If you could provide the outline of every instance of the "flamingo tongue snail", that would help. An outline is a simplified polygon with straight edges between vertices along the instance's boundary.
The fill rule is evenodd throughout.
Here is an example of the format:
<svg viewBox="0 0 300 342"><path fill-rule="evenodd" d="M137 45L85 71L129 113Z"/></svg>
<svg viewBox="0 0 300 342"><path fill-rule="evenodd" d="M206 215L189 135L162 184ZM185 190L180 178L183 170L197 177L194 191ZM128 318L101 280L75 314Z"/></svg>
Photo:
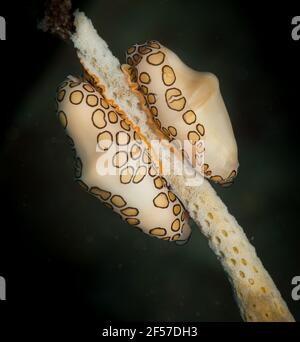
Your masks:
<svg viewBox="0 0 300 342"><path fill-rule="evenodd" d="M113 105L107 102L106 98L95 89L90 83L70 76L59 86L57 95L58 111L59 118L69 137L75 156L75 177L77 182L87 191L102 201L104 205L114 210L129 224L152 236L171 241L186 241L190 234L190 228L187 223L187 215L183 206L173 192L168 189L166 180L158 172L151 161L151 156L144 141L140 137L120 114Z"/></svg>
<svg viewBox="0 0 300 342"><path fill-rule="evenodd" d="M249 321L295 321L270 276L263 266L254 249L242 229L213 189L206 178L221 184L230 184L236 175L238 166L236 143L228 114L221 95L217 78L210 73L199 73L185 66L175 54L154 40L140 46L136 45L127 50L127 64L122 66L109 49L105 41L98 35L91 22L83 13L77 11L74 15L74 32L70 36L84 70L84 79L70 77L59 86L57 93L57 113L71 143L75 156L75 179L84 189L101 200L105 205L118 213L126 222L148 234L167 241L186 242L190 235L187 212L208 239L210 246L219 259L230 280L243 319ZM198 164L195 172L193 160L184 164L185 173L174 172L181 161L192 157L180 158L186 151L178 154L172 143L175 138L181 141L187 140L192 147L200 141L205 140L205 164ZM202 182L200 186L187 186L188 178L186 174L194 173ZM175 152L159 154L152 152L152 142L158 140L162 151ZM175 166L169 174L162 172L172 159Z"/></svg>
<svg viewBox="0 0 300 342"><path fill-rule="evenodd" d="M212 181L225 185L230 184L237 173L238 166L237 151L237 146L229 117L221 95L217 77L211 73L195 71L184 64L175 53L156 41L149 41L143 44L135 44L127 50L126 57L127 62L135 71L131 73L132 79L138 83L152 114L154 120L165 135L171 140L188 141L193 144L202 139L205 143L205 161L203 169L199 171Z"/></svg>

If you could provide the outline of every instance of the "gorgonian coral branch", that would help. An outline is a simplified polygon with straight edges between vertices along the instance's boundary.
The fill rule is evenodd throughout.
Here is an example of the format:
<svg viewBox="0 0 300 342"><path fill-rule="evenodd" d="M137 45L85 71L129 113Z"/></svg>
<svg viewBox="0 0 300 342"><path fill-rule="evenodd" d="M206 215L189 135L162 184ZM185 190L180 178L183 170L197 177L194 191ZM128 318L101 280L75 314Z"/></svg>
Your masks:
<svg viewBox="0 0 300 342"><path fill-rule="evenodd" d="M237 164L235 142L227 111L220 96L217 80L213 77L197 73L190 69L185 68L174 54L168 50L161 50L161 44L152 41L128 51L128 62L131 66L121 68L119 61L113 56L104 40L99 37L90 20L83 13L75 12L75 31L70 36L85 71L85 80L70 78L60 87L57 96L59 117L68 134L76 156L76 177L79 184L119 214L130 224L141 229L148 234L166 240L185 241L191 233L184 214L186 210L209 240L209 244L220 260L230 280L243 318L248 321L290 321L294 320L274 283L257 256L255 250L233 216L229 214L226 207L203 175L218 183L229 183L236 174ZM184 172L178 175L176 170L183 161L174 150L177 146L172 144L173 137L183 134L193 147L202 135L209 137L206 142L208 151L209 167L200 164L194 178L202 184L198 186L188 186L190 176L195 170L192 155L188 163L184 163ZM117 151L108 158L111 168L121 170L117 176L105 178L97 167L99 152L95 147L100 145L100 154L107 156L112 144L127 146L131 140L137 146L134 151ZM174 153L161 153L158 159L163 169L155 167L157 160L150 154L140 154L139 149L144 144L152 147L153 140L161 142L160 151L174 151ZM196 88L173 86L183 73L178 71L180 67L187 70ZM228 145L220 146L217 134L212 134L217 127L223 134L223 142L227 141ZM160 174L168 164L174 165L169 174ZM168 122L170 114L168 110L173 111L172 124L164 126L161 122ZM215 117L205 119L205 112L220 113ZM143 59L149 62L151 67L141 64ZM176 120L173 112L181 113ZM136 160L142 160L142 165L136 165ZM195 124L195 129L189 129L191 124ZM155 79L153 84L149 85L151 78ZM139 158L134 158L135 153L139 154ZM160 66L153 71L152 66Z"/></svg>

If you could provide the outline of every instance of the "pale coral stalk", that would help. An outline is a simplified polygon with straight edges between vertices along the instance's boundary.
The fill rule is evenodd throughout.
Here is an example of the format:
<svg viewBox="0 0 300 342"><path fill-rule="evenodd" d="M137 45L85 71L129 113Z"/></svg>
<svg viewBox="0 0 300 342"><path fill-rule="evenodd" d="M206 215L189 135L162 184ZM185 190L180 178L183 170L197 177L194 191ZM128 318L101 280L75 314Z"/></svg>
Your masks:
<svg viewBox="0 0 300 342"><path fill-rule="evenodd" d="M210 246L221 262L232 285L243 319L247 321L294 321L293 317L270 276L263 266L254 249L234 217L229 212L208 181L202 179L202 184L198 186L188 186L190 180L184 175L172 175L165 175L173 190L181 200L191 217L200 228L201 232L208 238ZM141 106L140 98L132 89L120 68L119 62L112 54L104 40L98 36L91 23L83 13L77 12L75 16L75 23L76 31L71 37L77 50L81 62L87 71L94 75L106 90L105 94L109 100L114 101L126 114L133 127L138 127L143 135L150 142L158 137L147 122L147 114ZM167 152L161 160L162 165L168 165L170 161ZM192 167L187 164L184 166L188 169ZM166 149L166 145L161 148Z"/></svg>

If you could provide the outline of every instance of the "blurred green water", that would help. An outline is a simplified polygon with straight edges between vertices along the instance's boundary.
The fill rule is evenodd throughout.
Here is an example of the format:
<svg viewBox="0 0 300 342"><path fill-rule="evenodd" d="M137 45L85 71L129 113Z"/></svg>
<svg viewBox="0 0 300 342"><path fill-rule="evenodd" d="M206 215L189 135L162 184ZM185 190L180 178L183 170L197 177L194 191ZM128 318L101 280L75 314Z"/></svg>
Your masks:
<svg viewBox="0 0 300 342"><path fill-rule="evenodd" d="M228 282L220 264L209 248L206 240L195 227L189 244L180 247L145 236L132 229L96 200L80 190L72 181L72 155L63 132L54 114L54 98L56 85L69 74L80 74L80 66L71 46L58 42L58 49L49 61L44 71L38 75L18 107L4 141L2 159L7 167L0 170L3 182L10 185L11 201L17 215L25 225L17 228L16 234L25 235L28 247L37 258L37 265L41 263L52 270L53 265L64 265L67 269L61 281L74 281L72 295L76 294L79 305L106 319L132 320L217 321L239 321L240 317ZM234 186L228 189L216 188L255 246L266 267L270 272L296 318L300 316L300 305L290 299L291 278L299 273L298 227L297 218L299 203L297 196L298 184L294 179L300 169L288 115L287 100L292 107L295 99L287 89L282 74L266 59L264 47L257 40L255 24L240 5L209 1L127 1L115 0L110 2L98 1L85 2L81 7L92 20L101 36L108 42L115 55L124 62L124 51L133 43L156 39L175 51L189 66L202 71L210 71L218 75L224 99L231 117L239 148L240 172ZM34 263L30 265L32 273L39 271ZM43 278L39 286L46 286L47 278ZM68 290L63 286L66 298Z"/></svg>

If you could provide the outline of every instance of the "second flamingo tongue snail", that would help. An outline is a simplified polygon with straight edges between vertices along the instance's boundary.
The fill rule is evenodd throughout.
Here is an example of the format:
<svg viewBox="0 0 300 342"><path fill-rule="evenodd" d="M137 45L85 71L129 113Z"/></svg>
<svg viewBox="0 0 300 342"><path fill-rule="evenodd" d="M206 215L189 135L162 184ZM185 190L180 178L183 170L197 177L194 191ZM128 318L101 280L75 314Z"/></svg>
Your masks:
<svg viewBox="0 0 300 342"><path fill-rule="evenodd" d="M57 99L59 104L58 114L61 122L66 130L75 153L76 177L77 181L82 187L120 215L127 223L142 230L148 234L166 240L187 240L190 234L190 229L188 225L186 212L179 200L167 187L167 183L164 177L160 175L152 164L151 157L145 143L118 111L114 103L109 103L103 95L97 92L90 83L70 77L59 86Z"/></svg>
<svg viewBox="0 0 300 342"><path fill-rule="evenodd" d="M201 174L218 183L229 184L237 173L237 149L229 117L221 96L217 79L212 74L196 72L184 65L176 55L156 41L151 41L141 46L134 46L128 50L127 65L121 67L119 62L112 54L104 40L98 35L91 22L82 12L75 12L75 31L71 37L84 70L84 79L70 77L57 89L58 116L69 137L75 155L76 181L87 191L98 198L115 211L128 223L150 235L169 241L185 242L190 234L186 211L209 240L209 244L220 260L231 282L243 318L248 321L293 321L293 317L276 287L241 228L207 181ZM188 178L185 173L175 173L181 158L172 144L177 137L180 142L187 140L191 146L197 145L200 140L205 139L205 164L197 164L197 177L202 179L202 186L187 186ZM161 151L170 150L175 153L151 153L152 142L159 140ZM191 163L184 163L184 171L194 171L194 164L189 155ZM173 159L175 165L170 174L162 173Z"/></svg>
<svg viewBox="0 0 300 342"><path fill-rule="evenodd" d="M138 82L156 123L167 137L181 141L189 141L192 145L201 139L205 142L205 161L202 171L207 178L218 183L227 184L231 182L236 175L238 167L237 146L229 117L220 92L218 79L213 74L195 71L184 64L175 53L165 47L157 41L150 41L140 45L136 44L127 50L127 62L134 70L132 77Z"/></svg>

